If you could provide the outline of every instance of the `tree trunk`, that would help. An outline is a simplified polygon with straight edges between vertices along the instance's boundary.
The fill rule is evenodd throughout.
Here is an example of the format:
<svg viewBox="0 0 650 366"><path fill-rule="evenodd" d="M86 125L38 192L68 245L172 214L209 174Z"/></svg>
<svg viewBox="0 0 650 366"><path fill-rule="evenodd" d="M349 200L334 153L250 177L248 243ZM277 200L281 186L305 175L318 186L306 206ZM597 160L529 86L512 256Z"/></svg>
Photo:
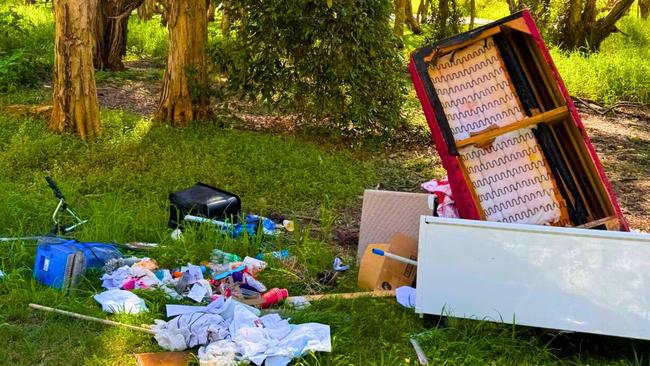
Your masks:
<svg viewBox="0 0 650 366"><path fill-rule="evenodd" d="M519 11L520 4L518 4L516 0L507 0L507 3L509 8L509 12L512 14L518 11Z"/></svg>
<svg viewBox="0 0 650 366"><path fill-rule="evenodd" d="M185 0L171 0L166 3L166 9L168 14L169 48L167 67L164 75L162 92L156 119L169 123L174 126L186 125L191 121L210 117L210 110L206 71L206 53L205 48L207 41L207 5L205 1Z"/></svg>
<svg viewBox="0 0 650 366"><path fill-rule="evenodd" d="M476 4L475 0L469 0L470 15L470 19L469 28L470 30L474 29L475 24L476 10Z"/></svg>
<svg viewBox="0 0 650 366"><path fill-rule="evenodd" d="M207 14L209 23L210 22L215 21L216 10L217 6L216 4L216 0L211 0L210 2L209 0L208 10L208 14Z"/></svg>
<svg viewBox="0 0 650 366"><path fill-rule="evenodd" d="M156 0L144 0L142 4L137 8L137 13L140 20L146 21L150 20L156 12L157 9Z"/></svg>
<svg viewBox="0 0 650 366"><path fill-rule="evenodd" d="M394 33L397 37L399 42L399 46L403 48L403 37L404 33L403 29L405 21L406 16L405 12L406 2L411 0L394 0L395 12L394 29Z"/></svg>
<svg viewBox="0 0 650 366"><path fill-rule="evenodd" d="M61 132L67 130L74 131L84 140L95 136L99 133L100 127L99 112L93 63L93 54L94 40L92 36L97 9L97 0L54 0L55 24L55 50L53 80L53 108L51 117L50 128L55 131Z"/></svg>
<svg viewBox="0 0 650 366"><path fill-rule="evenodd" d="M95 34L97 41L97 45L94 60L95 67L100 70L107 69L115 71L123 70L124 66L122 59L126 54L126 45L128 29L128 22L131 12L142 4L144 0L100 0L101 5L97 17Z"/></svg>
<svg viewBox="0 0 650 366"><path fill-rule="evenodd" d="M446 37L448 32L448 24L449 20L451 13L450 15L449 0L439 0L438 5L438 10L436 16L436 23L435 25L438 33L437 38L441 39Z"/></svg>
<svg viewBox="0 0 650 366"><path fill-rule="evenodd" d="M421 0L419 5L418 7L417 16L418 22L425 22L428 14L428 9L429 5L427 0Z"/></svg>
<svg viewBox="0 0 650 366"><path fill-rule="evenodd" d="M415 17L413 13L412 5L411 0L406 0L405 3L405 20L407 25L411 31L415 34L421 34L422 30L419 23Z"/></svg>
<svg viewBox="0 0 650 366"><path fill-rule="evenodd" d="M639 0L638 5L641 18L646 19L650 16L650 0Z"/></svg>
<svg viewBox="0 0 650 366"><path fill-rule="evenodd" d="M596 0L571 0L566 3L564 11L564 15L559 19L558 32L555 36L557 45L566 50L580 50L592 52L597 51L604 40L610 35L618 30L615 26L616 23L629 9L635 0L618 0L614 3L606 16L598 19L598 11L596 7Z"/></svg>

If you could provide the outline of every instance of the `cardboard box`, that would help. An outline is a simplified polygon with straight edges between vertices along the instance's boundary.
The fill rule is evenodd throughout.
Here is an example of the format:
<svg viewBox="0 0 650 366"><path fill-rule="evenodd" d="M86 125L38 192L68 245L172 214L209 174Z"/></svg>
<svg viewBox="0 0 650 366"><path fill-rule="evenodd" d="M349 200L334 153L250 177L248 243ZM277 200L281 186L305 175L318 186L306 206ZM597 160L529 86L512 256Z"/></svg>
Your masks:
<svg viewBox="0 0 650 366"><path fill-rule="evenodd" d="M418 245L418 241L403 234L397 233L393 237L388 244L372 244L367 247L362 258L359 270L359 285L362 289L371 290L394 290L399 287L404 286L411 286L415 280L417 269L415 266L373 254L372 249L376 248L404 257L417 260Z"/></svg>

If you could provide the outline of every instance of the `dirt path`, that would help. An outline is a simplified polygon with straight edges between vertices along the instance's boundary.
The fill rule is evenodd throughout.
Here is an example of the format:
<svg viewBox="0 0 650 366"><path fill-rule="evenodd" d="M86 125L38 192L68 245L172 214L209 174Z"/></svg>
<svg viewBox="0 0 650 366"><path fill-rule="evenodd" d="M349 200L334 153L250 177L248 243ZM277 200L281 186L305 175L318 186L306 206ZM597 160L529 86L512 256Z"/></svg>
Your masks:
<svg viewBox="0 0 650 366"><path fill-rule="evenodd" d="M647 111L637 110L625 110L626 114L619 114L611 116L603 116L585 113L585 110L580 110L581 114L588 133L604 166L609 179L613 186L624 214L627 218L631 227L643 231L650 232L650 116Z"/></svg>

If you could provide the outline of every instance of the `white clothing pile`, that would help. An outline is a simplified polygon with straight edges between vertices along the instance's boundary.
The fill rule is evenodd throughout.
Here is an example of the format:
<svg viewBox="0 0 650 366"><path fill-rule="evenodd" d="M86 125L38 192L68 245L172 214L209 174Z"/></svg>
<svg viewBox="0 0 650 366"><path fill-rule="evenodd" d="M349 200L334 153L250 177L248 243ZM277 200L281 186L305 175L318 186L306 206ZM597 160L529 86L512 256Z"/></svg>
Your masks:
<svg viewBox="0 0 650 366"><path fill-rule="evenodd" d="M288 320L282 320L278 314L271 314L260 317L260 311L231 299L220 298L206 307L197 307L193 313L185 306L182 314L166 322L157 319L154 328L156 340L162 348L172 351L180 351L200 345L199 358L203 361L219 361L219 365L236 364L233 362L250 361L257 365L264 363L269 366L285 366L294 358L299 357L309 352L331 352L330 328L326 325L315 323L296 325L289 324Z"/></svg>

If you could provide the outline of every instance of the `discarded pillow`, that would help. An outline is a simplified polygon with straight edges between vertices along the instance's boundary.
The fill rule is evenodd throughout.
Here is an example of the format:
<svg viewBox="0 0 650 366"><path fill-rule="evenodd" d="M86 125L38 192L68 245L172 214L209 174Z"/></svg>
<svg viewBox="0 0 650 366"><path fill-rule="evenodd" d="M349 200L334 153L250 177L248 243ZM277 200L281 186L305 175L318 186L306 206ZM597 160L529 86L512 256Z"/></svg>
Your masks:
<svg viewBox="0 0 650 366"><path fill-rule="evenodd" d="M95 295L94 298L102 306L102 310L108 313L122 313L137 314L143 311L147 311L147 308L143 299L140 298L136 295L128 291L117 289L119 290L109 290Z"/></svg>

